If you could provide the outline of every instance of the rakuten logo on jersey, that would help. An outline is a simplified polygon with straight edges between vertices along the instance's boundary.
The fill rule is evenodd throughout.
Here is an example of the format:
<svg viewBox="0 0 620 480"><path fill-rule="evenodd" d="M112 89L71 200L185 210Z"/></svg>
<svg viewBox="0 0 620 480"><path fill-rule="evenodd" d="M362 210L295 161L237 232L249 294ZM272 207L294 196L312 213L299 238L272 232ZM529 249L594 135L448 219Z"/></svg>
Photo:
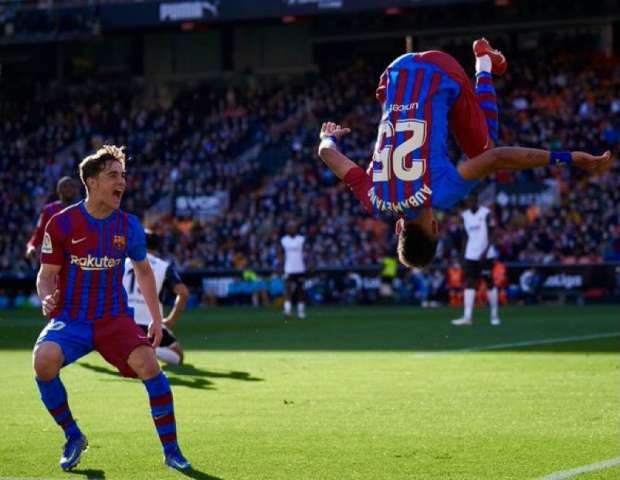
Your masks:
<svg viewBox="0 0 620 480"><path fill-rule="evenodd" d="M405 105L399 104L392 104L389 109L390 112L405 112L418 109L418 104L419 103L416 102Z"/></svg>
<svg viewBox="0 0 620 480"><path fill-rule="evenodd" d="M107 256L101 257L95 257L90 254L86 257L79 257L75 255L71 255L71 265L76 265L80 266L82 270L104 270L113 268L121 264L121 258L111 258Z"/></svg>

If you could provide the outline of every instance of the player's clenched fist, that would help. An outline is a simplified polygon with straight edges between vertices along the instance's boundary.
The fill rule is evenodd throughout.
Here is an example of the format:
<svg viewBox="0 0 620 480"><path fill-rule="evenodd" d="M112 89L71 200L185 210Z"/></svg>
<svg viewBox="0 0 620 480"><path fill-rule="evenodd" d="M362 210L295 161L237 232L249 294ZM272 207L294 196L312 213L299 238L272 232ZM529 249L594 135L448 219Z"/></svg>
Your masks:
<svg viewBox="0 0 620 480"><path fill-rule="evenodd" d="M59 294L60 294L59 290L55 290L53 294L50 294L44 297L42 301L42 311L45 316L49 316L56 307L59 299Z"/></svg>

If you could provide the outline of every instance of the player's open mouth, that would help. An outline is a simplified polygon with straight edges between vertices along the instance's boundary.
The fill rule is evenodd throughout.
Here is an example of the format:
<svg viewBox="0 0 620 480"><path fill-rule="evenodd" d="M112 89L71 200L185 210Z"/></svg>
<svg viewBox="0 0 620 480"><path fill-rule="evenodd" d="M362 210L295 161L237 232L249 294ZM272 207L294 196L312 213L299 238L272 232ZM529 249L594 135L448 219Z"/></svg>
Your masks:
<svg viewBox="0 0 620 480"><path fill-rule="evenodd" d="M117 189L113 191L113 196L120 201L122 197L123 193L123 190L121 189Z"/></svg>

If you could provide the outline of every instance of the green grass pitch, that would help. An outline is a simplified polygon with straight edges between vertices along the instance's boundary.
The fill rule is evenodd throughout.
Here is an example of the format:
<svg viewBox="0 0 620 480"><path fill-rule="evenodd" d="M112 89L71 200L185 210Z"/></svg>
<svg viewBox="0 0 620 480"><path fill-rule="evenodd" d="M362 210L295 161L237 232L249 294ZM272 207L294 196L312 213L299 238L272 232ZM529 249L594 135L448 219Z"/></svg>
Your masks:
<svg viewBox="0 0 620 480"><path fill-rule="evenodd" d="M474 326L455 328L448 321L460 314L456 310L401 307L309 308L309 319L285 321L278 310L244 308L196 310L186 313L176 332L186 348L186 366L165 369L173 386L180 444L195 468L187 477L201 479L338 479L528 479L616 458L620 455L620 306L596 307L511 307L500 310L505 324L491 328L485 311L478 311ZM31 347L44 322L36 311L4 311L0 313L0 478L143 479L168 479L185 477L163 466L158 440L149 414L147 399L142 382L120 378L95 352L62 371L62 376L73 412L91 444L74 473L63 473L57 465L64 439L39 400L31 368ZM580 475L579 479L618 479L619 465Z"/></svg>

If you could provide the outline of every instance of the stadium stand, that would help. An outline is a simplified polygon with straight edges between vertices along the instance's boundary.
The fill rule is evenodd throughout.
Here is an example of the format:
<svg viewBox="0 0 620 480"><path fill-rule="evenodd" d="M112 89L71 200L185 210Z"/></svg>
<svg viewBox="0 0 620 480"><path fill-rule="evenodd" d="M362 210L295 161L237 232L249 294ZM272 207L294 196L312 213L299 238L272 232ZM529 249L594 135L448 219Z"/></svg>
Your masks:
<svg viewBox="0 0 620 480"><path fill-rule="evenodd" d="M28 100L3 98L0 148L7 153L0 158L4 189L0 222L7 227L0 232L0 271L26 276L36 271L36 262L24 259L24 248L40 209L60 175L76 173L76 164L84 152L103 141L126 145L131 156L125 208L144 217L164 234L166 250L178 260L182 269L231 268L247 264L256 269L278 269L278 240L288 220L299 220L308 240L310 264L316 267L362 266L377 263L385 251L393 251L391 227L377 220L365 219L353 198L322 165L314 153L318 123L325 118L339 118L355 129L343 146L351 157L366 166L373 145L379 112L374 96L376 73L362 61L343 71L312 76L293 84L246 88L186 87L174 95L165 89L158 95L146 95L141 85L119 86L86 85L51 89ZM514 73L498 83L502 141L506 144L599 151L617 148L620 131L620 65L617 60L567 46L546 49L547 61L532 62L528 56L510 58ZM496 205L497 239L503 261L589 263L620 259L620 178L617 166L601 180L588 180L576 171L547 168L513 175L498 175L497 186L553 179L562 194L560 203L545 210L530 206ZM211 219L174 215L174 196L180 194L229 192L226 207ZM437 262L445 266L458 252L464 237L456 212L445 225L447 235L440 245ZM453 148L452 157L458 160L460 153Z"/></svg>

